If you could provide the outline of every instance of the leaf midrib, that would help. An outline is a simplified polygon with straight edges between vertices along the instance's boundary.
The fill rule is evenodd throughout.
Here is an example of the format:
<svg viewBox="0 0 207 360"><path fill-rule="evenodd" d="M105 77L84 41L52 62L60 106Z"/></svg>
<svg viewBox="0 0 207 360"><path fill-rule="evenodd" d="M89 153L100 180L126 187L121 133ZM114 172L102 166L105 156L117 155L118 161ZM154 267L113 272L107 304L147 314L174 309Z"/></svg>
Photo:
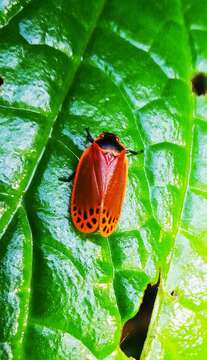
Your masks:
<svg viewBox="0 0 207 360"><path fill-rule="evenodd" d="M99 20L103 11L105 4L106 0L103 0L103 2L100 8L95 22L94 25L89 33L88 39L87 40L82 51L82 53L79 57L77 62L75 63L76 67L71 80L67 88L60 108L56 116L53 121L53 124L50 129L49 134L47 138L40 154L39 155L38 160L29 178L29 180L27 186L25 187L25 191L29 188L35 175L36 171L41 160L45 152L47 145L49 141L53 136L53 130L57 120L62 110L62 107L69 91L72 86L74 79L82 61L81 62L81 57L83 56L85 51L96 28L97 23ZM30 297L28 306L27 319L23 335L23 339L25 339L25 334L27 330L28 326L30 309L31 307L32 295L30 292ZM21 204L24 195L22 192L18 205L15 210L10 221L11 221L15 214ZM32 227L30 223L30 227L32 234ZM33 275L33 262L32 264L32 273ZM31 277L31 284L32 282L32 276ZM69 78L70 74L68 74ZM79 340L80 342L80 339L76 339Z"/></svg>

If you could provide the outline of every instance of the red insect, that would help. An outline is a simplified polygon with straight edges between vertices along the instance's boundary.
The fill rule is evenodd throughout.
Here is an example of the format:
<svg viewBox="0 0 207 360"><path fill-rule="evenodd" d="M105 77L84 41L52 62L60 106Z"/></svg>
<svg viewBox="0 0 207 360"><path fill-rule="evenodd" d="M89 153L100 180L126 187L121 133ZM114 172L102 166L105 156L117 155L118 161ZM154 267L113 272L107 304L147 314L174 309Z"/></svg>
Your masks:
<svg viewBox="0 0 207 360"><path fill-rule="evenodd" d="M131 150L127 150L116 135L106 132L102 133L94 140L87 129L87 139L92 143L83 153L78 163L75 175L73 186L71 204L71 215L73 223L78 230L84 233L89 233L99 231L101 235L105 237L110 235L115 229L118 223L121 211L126 188L127 175L128 171L128 161L126 155L127 151L135 155L144 151L135 152Z"/></svg>

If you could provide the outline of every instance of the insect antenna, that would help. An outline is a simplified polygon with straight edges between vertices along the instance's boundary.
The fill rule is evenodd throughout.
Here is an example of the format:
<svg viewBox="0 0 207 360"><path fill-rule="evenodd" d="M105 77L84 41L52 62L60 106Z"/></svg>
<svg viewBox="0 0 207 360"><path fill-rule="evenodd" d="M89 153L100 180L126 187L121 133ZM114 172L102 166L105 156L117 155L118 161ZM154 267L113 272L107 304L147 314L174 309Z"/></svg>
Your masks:
<svg viewBox="0 0 207 360"><path fill-rule="evenodd" d="M89 142L93 143L94 141L94 139L90 133L89 128L84 129L86 130L86 137Z"/></svg>
<svg viewBox="0 0 207 360"><path fill-rule="evenodd" d="M134 150L127 149L126 152L128 154L135 155L139 155L145 152L144 151L143 149L142 149L138 151L134 151Z"/></svg>

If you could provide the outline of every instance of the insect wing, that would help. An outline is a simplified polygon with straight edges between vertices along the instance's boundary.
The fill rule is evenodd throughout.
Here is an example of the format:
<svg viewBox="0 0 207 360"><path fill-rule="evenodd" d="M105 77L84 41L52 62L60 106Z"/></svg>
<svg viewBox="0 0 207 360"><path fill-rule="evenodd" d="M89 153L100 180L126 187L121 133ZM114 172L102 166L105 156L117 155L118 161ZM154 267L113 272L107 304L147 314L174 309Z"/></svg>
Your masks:
<svg viewBox="0 0 207 360"><path fill-rule="evenodd" d="M101 203L102 197L100 189L100 177L101 176L97 177L98 167L100 162L99 159L99 155L92 145L87 149L85 150L80 159L77 167L73 186L71 208L71 214L73 222L75 226L79 231L87 233L93 232L98 230L101 209Z"/></svg>
<svg viewBox="0 0 207 360"><path fill-rule="evenodd" d="M102 236L109 236L115 229L118 223L122 207L124 197L126 188L127 175L128 169L128 162L126 158L125 152L123 152L113 161L117 162L113 168L113 173L108 177L108 181L105 192L100 219L100 224L99 228Z"/></svg>

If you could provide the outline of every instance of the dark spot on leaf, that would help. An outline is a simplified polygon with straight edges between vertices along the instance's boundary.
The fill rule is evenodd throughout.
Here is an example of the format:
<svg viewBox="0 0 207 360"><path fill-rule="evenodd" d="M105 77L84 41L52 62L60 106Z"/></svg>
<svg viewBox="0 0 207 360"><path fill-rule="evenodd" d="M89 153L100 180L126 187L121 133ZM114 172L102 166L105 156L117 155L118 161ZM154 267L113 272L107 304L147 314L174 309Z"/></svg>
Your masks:
<svg viewBox="0 0 207 360"><path fill-rule="evenodd" d="M106 215L108 218L109 214L109 211L107 211Z"/></svg>
<svg viewBox="0 0 207 360"><path fill-rule="evenodd" d="M109 233L110 229L109 231L109 227L106 232Z"/></svg>
<svg viewBox="0 0 207 360"><path fill-rule="evenodd" d="M106 221L106 218L104 216L102 219L102 223L103 225Z"/></svg>
<svg viewBox="0 0 207 360"><path fill-rule="evenodd" d="M4 81L2 77L0 75L0 85L1 87L4 83Z"/></svg>
<svg viewBox="0 0 207 360"><path fill-rule="evenodd" d="M147 336L148 329L150 322L159 284L159 279L158 282L153 286L149 284L146 289L144 295L142 303L138 312L133 318L126 322L123 328L120 346L122 350L128 357L132 357L136 359L140 359L140 355L141 355L145 340Z"/></svg>
<svg viewBox="0 0 207 360"><path fill-rule="evenodd" d="M81 210L79 208L78 213L80 216L81 214Z"/></svg>
<svg viewBox="0 0 207 360"><path fill-rule="evenodd" d="M93 208L90 208L89 212L91 216L92 214L93 216L94 211Z"/></svg>
<svg viewBox="0 0 207 360"><path fill-rule="evenodd" d="M84 211L84 220L87 220L88 216L87 217L87 213L88 212Z"/></svg>
<svg viewBox="0 0 207 360"><path fill-rule="evenodd" d="M88 222L86 224L89 229L92 229L92 224Z"/></svg>
<svg viewBox="0 0 207 360"><path fill-rule="evenodd" d="M84 225L82 222L81 227L82 230L84 226Z"/></svg>
<svg viewBox="0 0 207 360"><path fill-rule="evenodd" d="M201 95L205 95L207 92L207 76L204 74L200 73L196 75L195 75L192 80L192 89L195 94L199 96Z"/></svg>
<svg viewBox="0 0 207 360"><path fill-rule="evenodd" d="M91 220L93 224L96 224L97 222L96 218L92 218Z"/></svg>
<svg viewBox="0 0 207 360"><path fill-rule="evenodd" d="M77 209L77 207L75 205L73 208L73 211L76 211Z"/></svg>
<svg viewBox="0 0 207 360"><path fill-rule="evenodd" d="M107 227L108 226L104 226L103 231L104 233L106 231Z"/></svg>
<svg viewBox="0 0 207 360"><path fill-rule="evenodd" d="M77 223L80 223L81 219L79 216L77 219Z"/></svg>
<svg viewBox="0 0 207 360"><path fill-rule="evenodd" d="M111 215L109 219L109 224L111 224L112 219Z"/></svg>
<svg viewBox="0 0 207 360"><path fill-rule="evenodd" d="M96 210L96 214L99 214L100 209L98 207Z"/></svg>
<svg viewBox="0 0 207 360"><path fill-rule="evenodd" d="M113 225L111 225L110 229L112 232L113 226Z"/></svg>
<svg viewBox="0 0 207 360"><path fill-rule="evenodd" d="M74 212L74 216L76 217L77 216L77 212Z"/></svg>
<svg viewBox="0 0 207 360"><path fill-rule="evenodd" d="M103 214L105 214L106 210L104 208L103 210Z"/></svg>

